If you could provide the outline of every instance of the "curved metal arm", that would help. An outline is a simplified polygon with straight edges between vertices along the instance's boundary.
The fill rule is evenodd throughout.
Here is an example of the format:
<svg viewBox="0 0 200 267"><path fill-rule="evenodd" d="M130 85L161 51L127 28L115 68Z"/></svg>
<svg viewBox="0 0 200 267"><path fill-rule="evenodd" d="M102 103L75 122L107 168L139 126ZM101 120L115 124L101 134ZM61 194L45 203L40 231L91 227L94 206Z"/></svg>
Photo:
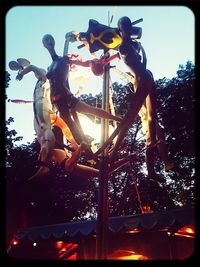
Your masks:
<svg viewBox="0 0 200 267"><path fill-rule="evenodd" d="M64 47L63 56L67 55L68 53L69 47L69 43L71 42L75 42L76 40L76 36L73 32L73 31L66 33L65 38L65 43Z"/></svg>

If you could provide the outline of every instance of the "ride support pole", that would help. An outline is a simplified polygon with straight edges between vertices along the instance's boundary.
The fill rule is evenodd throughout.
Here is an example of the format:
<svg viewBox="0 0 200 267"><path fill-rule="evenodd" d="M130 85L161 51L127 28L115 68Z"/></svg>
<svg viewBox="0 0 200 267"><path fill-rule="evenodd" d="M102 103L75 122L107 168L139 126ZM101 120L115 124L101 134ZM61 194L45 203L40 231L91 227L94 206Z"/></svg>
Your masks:
<svg viewBox="0 0 200 267"><path fill-rule="evenodd" d="M98 200L97 220L96 231L96 259L107 259L108 249L108 148L106 148L101 152L100 169L99 179ZM103 79L102 98L102 108L108 112L109 112L109 75L110 63L105 67ZM101 124L102 125L101 130L102 130L101 137L101 146L108 139L109 135L109 121L106 119L102 119Z"/></svg>

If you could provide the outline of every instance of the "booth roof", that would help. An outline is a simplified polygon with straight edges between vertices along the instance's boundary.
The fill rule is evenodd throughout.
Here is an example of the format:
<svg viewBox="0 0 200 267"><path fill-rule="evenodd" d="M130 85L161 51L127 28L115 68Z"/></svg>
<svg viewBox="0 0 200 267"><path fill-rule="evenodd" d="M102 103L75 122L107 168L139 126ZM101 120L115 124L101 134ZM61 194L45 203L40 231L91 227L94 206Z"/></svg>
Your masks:
<svg viewBox="0 0 200 267"><path fill-rule="evenodd" d="M122 230L128 231L136 228L141 231L144 230L158 230L167 229L170 231L177 230L184 226L194 224L195 220L195 215L194 208L181 208L165 211L161 211L152 213L142 214L138 214L125 216L109 217L108 221L109 227L109 231L114 232L118 232ZM52 237L57 238L62 238L63 235L66 235L70 237L73 237L78 234L85 236L89 235L96 232L96 220L85 220L81 221L77 221L58 224L46 225L20 229L15 237L19 240L23 240L26 239L31 240L44 239L48 239Z"/></svg>

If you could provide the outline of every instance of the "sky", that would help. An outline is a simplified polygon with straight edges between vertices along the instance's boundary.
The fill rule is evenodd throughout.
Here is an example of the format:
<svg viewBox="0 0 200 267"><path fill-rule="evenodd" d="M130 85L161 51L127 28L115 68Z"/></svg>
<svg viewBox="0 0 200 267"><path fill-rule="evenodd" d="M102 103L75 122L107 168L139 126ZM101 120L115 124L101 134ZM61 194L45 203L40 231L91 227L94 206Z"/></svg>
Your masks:
<svg viewBox="0 0 200 267"><path fill-rule="evenodd" d="M8 65L9 61L19 58L27 58L32 64L45 69L51 64L51 59L49 54L42 44L42 37L46 34L52 34L55 40L55 49L58 55L62 55L63 53L65 38L65 34L70 31L87 32L89 19L94 19L103 24L108 26L108 17L114 16L110 27L117 27L117 23L118 19L124 16L128 16L132 22L143 17L143 21L135 26L142 27L142 36L140 41L144 48L147 55L147 68L152 71L156 80L166 77L170 79L176 76L176 72L180 64L185 64L189 60L195 63L195 17L192 11L186 6L141 6L124 6L16 6L10 9L6 15L5 21L6 27L5 45L6 49L6 69L11 75L11 80L6 91L7 99L15 99L32 100L34 88L37 80L33 74L27 75L20 81L16 81L17 72L9 69ZM22 143L32 142L35 137L33 125L33 111L32 104L28 105L18 105L10 102L6 102L6 120L10 117L14 117L14 123L11 124L11 128L16 130L19 136L23 136ZM80 93L96 95L102 91L102 77L92 75L88 68L82 68L82 73L85 78L80 85L75 78L79 77L80 73L71 73L69 82L71 90L74 94L81 85L83 89ZM93 59L87 48L77 49L81 42L75 42L70 44L69 49L69 53L80 54L84 60ZM125 64L120 60L114 60L111 64L123 71L127 71ZM111 71L110 73L112 82L116 81L123 82L120 76ZM101 55L104 51L98 51L97 56Z"/></svg>

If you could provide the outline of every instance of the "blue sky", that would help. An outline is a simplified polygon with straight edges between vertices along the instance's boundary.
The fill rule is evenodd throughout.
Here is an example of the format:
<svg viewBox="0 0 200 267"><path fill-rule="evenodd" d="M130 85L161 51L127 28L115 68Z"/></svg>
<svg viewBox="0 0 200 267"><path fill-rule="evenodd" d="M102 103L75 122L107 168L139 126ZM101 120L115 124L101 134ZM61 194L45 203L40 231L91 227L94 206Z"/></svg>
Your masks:
<svg viewBox="0 0 200 267"><path fill-rule="evenodd" d="M175 77L179 64L185 64L189 59L194 63L195 49L194 45L195 41L195 19L194 15L190 9L184 6L148 6L16 6L9 10L6 16L6 68L11 75L10 85L6 92L8 99L13 99L18 98L26 100L32 100L33 91L36 83L36 79L34 75L25 76L22 81L15 81L16 72L9 70L8 65L9 61L19 58L27 58L32 64L45 69L51 64L51 59L47 50L43 47L42 40L43 35L48 33L53 35L56 43L55 47L58 54L62 56L64 46L65 34L73 30L85 32L88 28L88 23L89 19L95 19L101 23L107 25L108 23L108 14L114 15L111 26L116 28L118 19L123 16L128 16L133 21L143 17L143 22L137 25L142 27L143 33L140 40L147 54L147 67L153 72L155 79L166 77L169 78ZM31 142L34 137L32 105L18 105L10 103L6 103L6 117L14 117L15 122L11 125L19 134L23 136L23 143ZM86 83L83 84L83 89L82 93L90 93L95 94L101 92L102 86L102 78L92 76L89 70L84 69L84 75L88 78ZM69 53L81 54L84 59L90 59L91 55L86 48L78 49L76 47L82 43L77 42L70 44ZM74 82L72 74L70 84L73 93L81 85ZM119 60L116 60L112 63L122 70L126 70L124 63ZM111 72L112 81L118 80L121 82L120 78ZM101 51L96 54L101 55Z"/></svg>

